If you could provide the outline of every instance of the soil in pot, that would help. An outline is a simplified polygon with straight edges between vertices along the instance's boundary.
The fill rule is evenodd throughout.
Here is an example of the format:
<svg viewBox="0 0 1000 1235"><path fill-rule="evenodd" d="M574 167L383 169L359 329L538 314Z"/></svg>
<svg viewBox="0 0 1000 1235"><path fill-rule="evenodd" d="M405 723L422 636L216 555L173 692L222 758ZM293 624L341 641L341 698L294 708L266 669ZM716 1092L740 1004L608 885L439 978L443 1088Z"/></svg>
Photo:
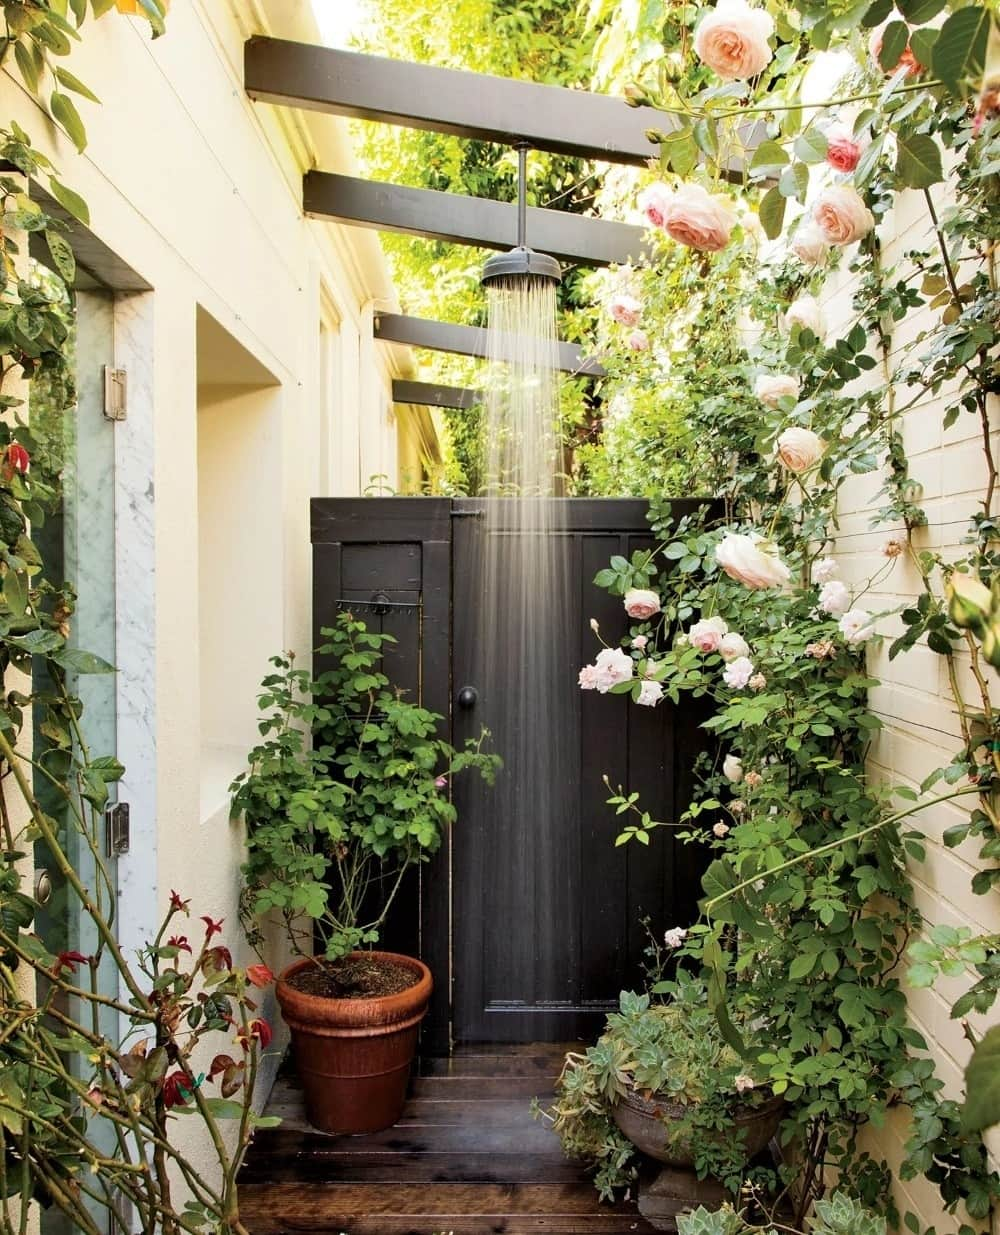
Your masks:
<svg viewBox="0 0 1000 1235"><path fill-rule="evenodd" d="M299 970L288 977L288 984L300 992L322 998L339 999L370 999L398 994L417 984L421 976L411 968L393 961L355 955L333 961L321 962Z"/></svg>

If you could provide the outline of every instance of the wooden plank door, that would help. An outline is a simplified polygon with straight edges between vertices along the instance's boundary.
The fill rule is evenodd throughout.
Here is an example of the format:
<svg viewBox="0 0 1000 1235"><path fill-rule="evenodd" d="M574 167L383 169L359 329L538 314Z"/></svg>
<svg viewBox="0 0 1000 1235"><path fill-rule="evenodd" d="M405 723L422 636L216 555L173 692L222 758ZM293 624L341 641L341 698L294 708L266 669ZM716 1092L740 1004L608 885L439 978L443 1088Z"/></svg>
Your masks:
<svg viewBox="0 0 1000 1235"><path fill-rule="evenodd" d="M570 743L571 759L560 775L558 797L544 819L511 816L509 794L461 777L454 790L459 816L453 839L454 1040L458 1041L519 1042L566 1040L595 1033L623 987L639 985L647 937L641 920L647 915L655 932L691 919L696 894L698 855L660 834L649 848L614 848L620 822L606 805L603 777L639 792L656 819L674 819L689 798L691 764L701 744L696 717L667 705L641 710L624 698L579 691L576 673L598 650L589 619L597 617L606 640L613 644L628 627L621 601L592 586L593 577L613 555L651 546L643 500L582 499L563 502L567 517L560 537L570 584L567 612L552 613L548 649L561 668L558 688L545 702L551 726L533 736L544 747L557 731ZM478 691L473 708L452 707L455 744L487 727L499 754L516 747L517 727L533 709L524 702L537 683L519 673L517 616L488 646L482 639L479 614L499 598L484 596L480 568L484 524L481 500L456 501L453 526L452 682L455 695L466 685ZM508 764L501 777L516 778L519 770Z"/></svg>

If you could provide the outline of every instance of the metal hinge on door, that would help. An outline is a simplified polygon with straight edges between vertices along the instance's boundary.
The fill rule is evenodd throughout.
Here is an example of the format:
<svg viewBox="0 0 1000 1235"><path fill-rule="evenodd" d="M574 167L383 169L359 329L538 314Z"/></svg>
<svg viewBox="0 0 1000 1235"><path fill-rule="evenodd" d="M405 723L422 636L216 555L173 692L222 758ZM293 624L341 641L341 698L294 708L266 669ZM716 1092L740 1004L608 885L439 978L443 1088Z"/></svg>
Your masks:
<svg viewBox="0 0 1000 1235"><path fill-rule="evenodd" d="M125 421L127 413L127 376L125 368L104 365L104 417L111 421Z"/></svg>
<svg viewBox="0 0 1000 1235"><path fill-rule="evenodd" d="M130 837L130 813L128 803L120 802L108 805L105 809L106 843L106 852L109 857L117 857L129 853Z"/></svg>

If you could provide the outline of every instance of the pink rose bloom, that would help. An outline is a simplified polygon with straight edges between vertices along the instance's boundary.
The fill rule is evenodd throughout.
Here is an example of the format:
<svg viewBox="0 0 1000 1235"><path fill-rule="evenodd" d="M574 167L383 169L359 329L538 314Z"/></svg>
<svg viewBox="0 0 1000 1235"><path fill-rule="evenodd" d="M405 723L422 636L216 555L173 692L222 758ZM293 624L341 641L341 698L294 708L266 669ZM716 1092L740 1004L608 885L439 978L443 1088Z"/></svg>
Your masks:
<svg viewBox="0 0 1000 1235"><path fill-rule="evenodd" d="M741 1093L755 1089L755 1083L752 1077L746 1074L739 1074L734 1081L734 1086L739 1093Z"/></svg>
<svg viewBox="0 0 1000 1235"><path fill-rule="evenodd" d="M766 686L766 678L764 674L758 672L751 677L748 684L751 690L758 692L762 691Z"/></svg>
<svg viewBox="0 0 1000 1235"><path fill-rule="evenodd" d="M628 294L618 294L612 298L609 304L609 312L612 318L621 325L628 327L633 327L637 325L640 319L642 310L641 302Z"/></svg>
<svg viewBox="0 0 1000 1235"><path fill-rule="evenodd" d="M769 64L774 54L767 41L774 34L774 21L763 9L752 8L743 0L718 0L716 7L709 10L699 26L694 39L695 52L703 62L725 80L743 80L757 75Z"/></svg>
<svg viewBox="0 0 1000 1235"><path fill-rule="evenodd" d="M779 436L776 443L777 455L783 465L791 471L797 473L807 471L817 463L823 454L824 442L811 430L796 426L791 426L783 431Z"/></svg>
<svg viewBox="0 0 1000 1235"><path fill-rule="evenodd" d="M745 780L748 788L753 789L759 787L763 780L761 774L755 771L751 771L746 774Z"/></svg>
<svg viewBox="0 0 1000 1235"><path fill-rule="evenodd" d="M748 655L750 649L743 637L737 633L732 632L725 635L720 642L718 651L723 660L728 662Z"/></svg>
<svg viewBox="0 0 1000 1235"><path fill-rule="evenodd" d="M738 658L727 665L723 672L723 677L727 686L734 689L742 689L747 686L755 671L755 667L750 659L744 656Z"/></svg>
<svg viewBox="0 0 1000 1235"><path fill-rule="evenodd" d="M714 835L718 838L724 838L728 833L730 829L726 824L720 821L714 824L712 830Z"/></svg>
<svg viewBox="0 0 1000 1235"><path fill-rule="evenodd" d="M781 398L787 397L798 398L800 390L800 382L798 378L792 375L784 374L759 374L756 379L754 390L756 397L768 407L775 408Z"/></svg>
<svg viewBox="0 0 1000 1235"><path fill-rule="evenodd" d="M687 929L677 927L666 931L664 935L664 941L666 946L672 948L680 947L683 943L687 934Z"/></svg>
<svg viewBox="0 0 1000 1235"><path fill-rule="evenodd" d="M648 642L648 637L643 635L637 635L632 640L632 647L640 651L644 650Z"/></svg>
<svg viewBox="0 0 1000 1235"><path fill-rule="evenodd" d="M923 66L917 61L908 42L895 65L887 70L883 69L879 59L881 51L886 27L890 24L888 20L873 30L869 38L869 53L877 70L891 76L903 67L907 68L907 76L919 75L923 70Z"/></svg>
<svg viewBox="0 0 1000 1235"><path fill-rule="evenodd" d="M636 702L642 706L654 706L661 700L663 693L663 687L659 682L647 680L642 683Z"/></svg>
<svg viewBox="0 0 1000 1235"><path fill-rule="evenodd" d="M875 222L874 217L861 198L856 189L849 185L834 185L823 191L816 200L813 207L813 217L819 229L829 243L838 246L846 246L859 240L873 229Z"/></svg>
<svg viewBox="0 0 1000 1235"><path fill-rule="evenodd" d="M597 675L594 687L601 693L607 693L614 685L631 680L634 673L634 661L622 648L606 648L599 653L594 667Z"/></svg>
<svg viewBox="0 0 1000 1235"><path fill-rule="evenodd" d="M657 593L646 589L631 589L626 592L624 599L624 606L629 616L637 620L647 620L660 611L661 607L660 599Z"/></svg>
<svg viewBox="0 0 1000 1235"><path fill-rule="evenodd" d="M838 568L836 561L830 557L825 557L817 562L813 569L813 578L816 583L823 583L828 581L836 576Z"/></svg>
<svg viewBox="0 0 1000 1235"><path fill-rule="evenodd" d="M839 616L847 612L850 607L850 594L848 588L842 581L834 579L824 584L820 592L818 603L820 610L832 616Z"/></svg>
<svg viewBox="0 0 1000 1235"><path fill-rule="evenodd" d="M672 194L667 185L661 182L656 182L645 190L640 196L638 204L647 221L651 226L662 229L665 225L668 207Z"/></svg>
<svg viewBox="0 0 1000 1235"><path fill-rule="evenodd" d="M688 633L689 642L702 653L711 653L717 651L723 638L728 632L728 625L721 617L716 616L700 620L692 626Z"/></svg>
<svg viewBox="0 0 1000 1235"><path fill-rule="evenodd" d="M803 329L808 329L819 338L823 337L824 332L822 315L819 304L811 294L805 294L798 297L789 307L785 314L785 324L790 329L796 325Z"/></svg>
<svg viewBox="0 0 1000 1235"><path fill-rule="evenodd" d="M872 614L862 609L851 609L840 618L839 629L849 645L856 645L862 643L874 634Z"/></svg>
<svg viewBox="0 0 1000 1235"><path fill-rule="evenodd" d="M593 690L597 689L599 679L600 675L596 665L588 664L581 668L579 673L578 682L581 689L586 690Z"/></svg>
<svg viewBox="0 0 1000 1235"><path fill-rule="evenodd" d="M795 256L805 265L809 267L815 267L826 259L830 246L823 233L813 221L808 221L798 226L791 243L791 249Z"/></svg>
<svg viewBox="0 0 1000 1235"><path fill-rule="evenodd" d="M760 589L781 586L787 582L790 576L789 568L779 559L775 551L768 547L761 547L762 543L757 537L731 533L727 533L716 549L716 558L719 565L728 576L752 589Z"/></svg>
<svg viewBox="0 0 1000 1235"><path fill-rule="evenodd" d="M827 163L837 171L847 173L854 171L860 159L864 146L854 136L851 130L845 125L837 123L831 126L826 133L828 144L826 158Z"/></svg>
<svg viewBox="0 0 1000 1235"><path fill-rule="evenodd" d="M664 207L662 228L674 240L700 251L715 252L726 247L736 220L728 199L711 195L698 184L684 184L660 204Z"/></svg>
<svg viewBox="0 0 1000 1235"><path fill-rule="evenodd" d="M630 334L627 340L627 345L629 349L635 352L644 352L649 350L650 346L650 340L645 331L636 329Z"/></svg>

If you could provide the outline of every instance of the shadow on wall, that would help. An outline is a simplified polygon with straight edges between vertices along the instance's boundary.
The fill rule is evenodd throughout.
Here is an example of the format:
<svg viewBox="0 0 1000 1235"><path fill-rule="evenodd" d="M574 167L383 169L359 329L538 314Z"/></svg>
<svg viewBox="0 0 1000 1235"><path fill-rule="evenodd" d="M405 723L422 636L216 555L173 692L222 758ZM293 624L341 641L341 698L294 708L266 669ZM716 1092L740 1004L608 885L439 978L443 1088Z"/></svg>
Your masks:
<svg viewBox="0 0 1000 1235"><path fill-rule="evenodd" d="M258 738L256 695L269 656L281 649L283 626L283 488L281 387L274 375L200 306L197 311L198 503L198 550L201 822L209 821L228 803L228 784L244 765L247 751Z"/></svg>

